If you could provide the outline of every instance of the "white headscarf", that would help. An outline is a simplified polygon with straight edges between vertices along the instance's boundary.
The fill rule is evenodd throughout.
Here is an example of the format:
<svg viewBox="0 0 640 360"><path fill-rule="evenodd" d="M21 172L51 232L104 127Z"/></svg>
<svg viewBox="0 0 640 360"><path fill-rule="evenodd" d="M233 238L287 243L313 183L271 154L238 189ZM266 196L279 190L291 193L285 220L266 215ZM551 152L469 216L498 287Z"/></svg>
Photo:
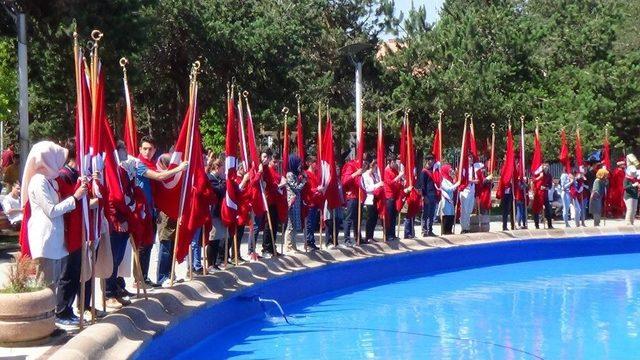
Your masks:
<svg viewBox="0 0 640 360"><path fill-rule="evenodd" d="M42 141L32 146L26 161L21 186L25 190L21 192L21 202L23 207L28 199L28 191L29 183L32 177L37 174L41 174L48 179L53 179L57 177L60 169L64 166L67 158L68 150L50 141Z"/></svg>

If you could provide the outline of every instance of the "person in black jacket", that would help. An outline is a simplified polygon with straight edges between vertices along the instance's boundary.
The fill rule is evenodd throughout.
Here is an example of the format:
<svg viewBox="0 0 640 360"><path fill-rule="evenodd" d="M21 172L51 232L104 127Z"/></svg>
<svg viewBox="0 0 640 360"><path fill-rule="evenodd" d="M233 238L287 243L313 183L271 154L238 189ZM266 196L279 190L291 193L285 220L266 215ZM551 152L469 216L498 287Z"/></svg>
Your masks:
<svg viewBox="0 0 640 360"><path fill-rule="evenodd" d="M439 200L438 191L434 175L434 156L430 154L425 157L425 164L423 169L420 174L419 182L421 193L423 198L422 225L422 237L431 236L436 236L433 232L433 224L435 213Z"/></svg>
<svg viewBox="0 0 640 360"><path fill-rule="evenodd" d="M209 161L207 168L207 175L212 189L216 196L216 202L211 205L211 215L212 229L209 236L209 242L206 250L207 260L210 266L209 270L218 270L219 268L216 263L219 256L220 241L228 238L228 228L222 223L221 216L221 205L224 200L226 191L226 180L224 177L224 166L221 159L217 158Z"/></svg>

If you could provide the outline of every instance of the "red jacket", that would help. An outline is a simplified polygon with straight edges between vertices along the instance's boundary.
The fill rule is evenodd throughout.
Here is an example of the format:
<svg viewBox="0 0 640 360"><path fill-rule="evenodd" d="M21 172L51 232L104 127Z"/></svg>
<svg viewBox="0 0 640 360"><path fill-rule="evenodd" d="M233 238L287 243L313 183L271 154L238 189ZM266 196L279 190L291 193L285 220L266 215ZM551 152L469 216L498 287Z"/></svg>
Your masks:
<svg viewBox="0 0 640 360"><path fill-rule="evenodd" d="M343 166L342 171L341 181L344 195L346 200L352 200L358 198L358 191L360 190L360 186L361 176L353 177L353 173L359 169L356 159L348 162Z"/></svg>
<svg viewBox="0 0 640 360"><path fill-rule="evenodd" d="M76 206L74 210L63 215L64 221L64 233L66 246L69 253L71 253L81 248L82 244L82 207L78 201L76 201ZM79 175L77 171L66 166L59 171L59 175L56 180L58 184L60 198L65 198L72 195L79 185L77 182Z"/></svg>
<svg viewBox="0 0 640 360"><path fill-rule="evenodd" d="M303 201L308 207L322 208L324 200L322 194L316 190L320 183L317 175L314 171L306 170L307 178L307 182L303 190Z"/></svg>
<svg viewBox="0 0 640 360"><path fill-rule="evenodd" d="M383 181L384 185L384 191L386 199L398 199L402 194L403 186L401 180L395 181L395 179L399 174L398 170L393 170L391 167L387 166L384 171Z"/></svg>

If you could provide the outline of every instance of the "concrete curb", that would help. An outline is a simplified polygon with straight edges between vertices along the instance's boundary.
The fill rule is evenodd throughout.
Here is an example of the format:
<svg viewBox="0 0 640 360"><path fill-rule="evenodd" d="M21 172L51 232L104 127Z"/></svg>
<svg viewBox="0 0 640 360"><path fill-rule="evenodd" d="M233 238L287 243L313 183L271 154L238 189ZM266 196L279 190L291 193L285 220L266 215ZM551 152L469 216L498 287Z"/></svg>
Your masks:
<svg viewBox="0 0 640 360"><path fill-rule="evenodd" d="M612 226L599 228L578 228L543 230L521 230L502 232L473 233L443 237L423 238L387 243L374 243L352 248L341 248L289 255L245 264L209 276L195 276L193 281L176 285L172 288L159 289L149 294L149 300L140 300L106 317L99 323L88 327L52 354L51 358L63 360L80 359L128 359L145 343L198 308L222 301L238 291L262 282L298 271L304 271L335 263L380 256L391 256L395 254L477 244L547 238L582 237L597 235L636 234L640 233L640 226Z"/></svg>

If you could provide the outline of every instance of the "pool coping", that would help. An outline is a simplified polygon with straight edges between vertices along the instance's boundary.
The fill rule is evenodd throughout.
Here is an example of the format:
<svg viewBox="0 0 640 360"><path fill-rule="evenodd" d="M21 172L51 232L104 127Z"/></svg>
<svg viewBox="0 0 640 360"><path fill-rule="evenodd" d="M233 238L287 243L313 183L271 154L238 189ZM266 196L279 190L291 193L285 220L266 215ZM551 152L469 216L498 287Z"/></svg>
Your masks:
<svg viewBox="0 0 640 360"><path fill-rule="evenodd" d="M640 226L616 225L599 228L571 228L488 232L413 239L387 243L377 242L357 247L320 250L312 253L300 253L248 263L211 275L194 277L192 281L179 284L171 288L158 289L149 294L148 300L142 299L109 315L97 323L88 327L59 348L50 358L55 359L129 359L141 348L168 327L177 323L186 316L202 307L222 301L254 285L296 272L316 269L330 264L376 257L433 250L460 246L540 239L560 239L566 237L576 238L598 235L617 235L640 234Z"/></svg>

